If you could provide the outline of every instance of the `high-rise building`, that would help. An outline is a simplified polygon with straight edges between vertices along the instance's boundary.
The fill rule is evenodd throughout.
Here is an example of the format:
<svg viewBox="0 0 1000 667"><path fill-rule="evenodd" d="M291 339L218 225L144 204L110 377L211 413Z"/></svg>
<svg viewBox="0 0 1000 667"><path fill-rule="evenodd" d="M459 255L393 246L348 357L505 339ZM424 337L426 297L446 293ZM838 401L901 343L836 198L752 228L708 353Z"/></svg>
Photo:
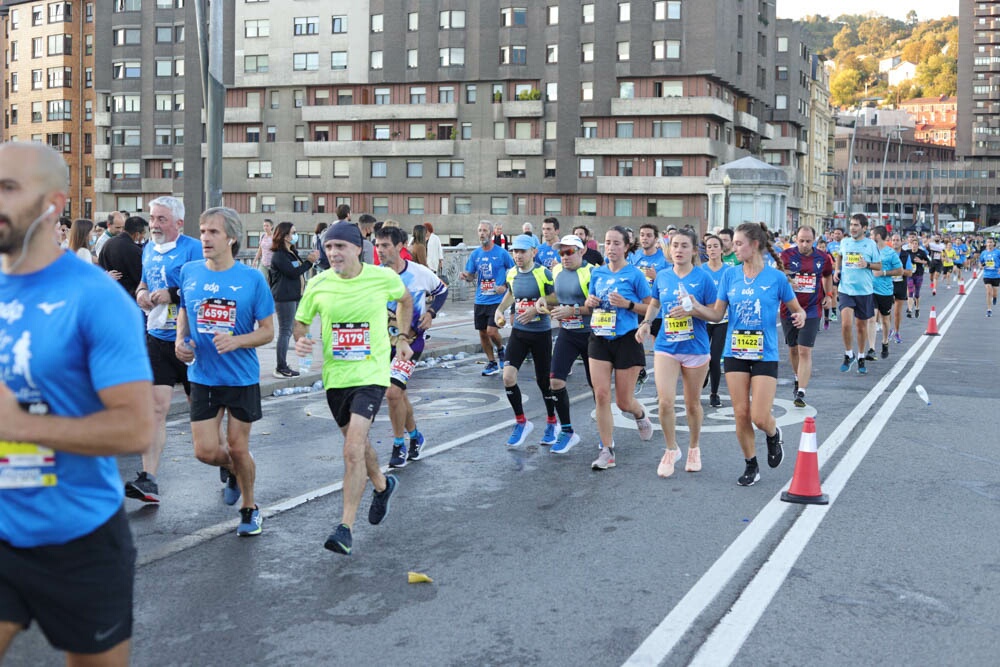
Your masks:
<svg viewBox="0 0 1000 667"><path fill-rule="evenodd" d="M296 2L238 2L235 8L235 53L233 87L227 91L224 155L224 200L253 221L278 215L308 229L314 221L329 221L339 202L410 226L432 215L439 234L461 236L483 217L512 223L554 214L568 227L577 221L601 228L623 217L650 217L665 224L703 226L707 213L706 178L713 167L756 152L770 132L765 113L773 98L775 4L764 0L571 2L552 1L514 6L494 0L463 2L300 0Z"/></svg>
<svg viewBox="0 0 1000 667"><path fill-rule="evenodd" d="M3 139L7 141L36 141L46 143L63 154L70 170L70 190L65 210L60 214L70 217L94 217L96 167L94 150L96 145L94 75L95 6L93 2L54 2L38 0L6 0L0 7L4 56L3 63Z"/></svg>
<svg viewBox="0 0 1000 667"><path fill-rule="evenodd" d="M1000 157L1000 0L959 0L959 40L957 106L958 119L955 145L958 157Z"/></svg>

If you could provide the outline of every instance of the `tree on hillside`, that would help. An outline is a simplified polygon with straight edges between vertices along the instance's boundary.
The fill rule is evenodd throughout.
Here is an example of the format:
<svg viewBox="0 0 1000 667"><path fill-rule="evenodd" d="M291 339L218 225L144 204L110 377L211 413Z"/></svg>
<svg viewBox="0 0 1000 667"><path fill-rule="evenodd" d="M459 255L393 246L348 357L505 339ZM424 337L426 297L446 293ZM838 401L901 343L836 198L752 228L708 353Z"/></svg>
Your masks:
<svg viewBox="0 0 1000 667"><path fill-rule="evenodd" d="M918 17L916 11L911 9L906 15L906 24L912 28L916 27L919 22Z"/></svg>
<svg viewBox="0 0 1000 667"><path fill-rule="evenodd" d="M860 96L860 92L863 88L863 79L862 75L858 70L846 68L840 68L830 80L831 103L835 105L844 107L853 105Z"/></svg>
<svg viewBox="0 0 1000 667"><path fill-rule="evenodd" d="M858 46L860 42L856 33L849 25L844 25L838 34L834 37L832 45L834 50L842 53L853 49Z"/></svg>
<svg viewBox="0 0 1000 667"><path fill-rule="evenodd" d="M927 96L954 95L957 89L957 59L953 56L938 53L932 56L923 64L918 65L916 75L916 81Z"/></svg>

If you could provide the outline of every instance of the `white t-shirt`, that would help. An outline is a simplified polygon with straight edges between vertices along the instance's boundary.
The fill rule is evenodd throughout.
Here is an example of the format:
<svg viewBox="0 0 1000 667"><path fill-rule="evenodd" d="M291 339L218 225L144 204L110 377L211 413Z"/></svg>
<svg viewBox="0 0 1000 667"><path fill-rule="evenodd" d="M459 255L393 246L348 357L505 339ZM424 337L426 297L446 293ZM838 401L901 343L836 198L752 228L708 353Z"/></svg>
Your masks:
<svg viewBox="0 0 1000 667"><path fill-rule="evenodd" d="M427 264L430 269L436 273L440 270L443 257L443 252L442 243L439 237L435 234L430 234L427 239Z"/></svg>
<svg viewBox="0 0 1000 667"><path fill-rule="evenodd" d="M81 247L75 253L77 257L89 264L93 264L93 256L88 248Z"/></svg>

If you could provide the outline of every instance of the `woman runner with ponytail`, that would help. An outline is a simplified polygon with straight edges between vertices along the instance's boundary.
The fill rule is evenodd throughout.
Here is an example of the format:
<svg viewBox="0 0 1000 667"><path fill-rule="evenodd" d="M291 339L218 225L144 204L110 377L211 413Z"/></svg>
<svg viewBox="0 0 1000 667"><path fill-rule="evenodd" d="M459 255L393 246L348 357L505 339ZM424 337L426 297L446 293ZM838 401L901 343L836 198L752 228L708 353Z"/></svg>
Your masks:
<svg viewBox="0 0 1000 667"><path fill-rule="evenodd" d="M772 247L766 225L762 223L744 223L737 228L734 235L734 250L742 266L723 274L715 304L710 306L695 303L694 314L709 321L720 321L728 312L729 324L727 330L724 363L727 386L733 406L737 435L745 460L745 471L736 482L742 486L750 486L760 479L756 456L754 426L765 432L768 451L768 465L774 469L781 463L783 456L781 432L771 412L776 391L779 354L776 322L780 305L784 303L790 312L793 325L799 329L805 324L805 313L798 301L785 274L780 270L766 265L764 257L768 253L779 267L783 265Z"/></svg>

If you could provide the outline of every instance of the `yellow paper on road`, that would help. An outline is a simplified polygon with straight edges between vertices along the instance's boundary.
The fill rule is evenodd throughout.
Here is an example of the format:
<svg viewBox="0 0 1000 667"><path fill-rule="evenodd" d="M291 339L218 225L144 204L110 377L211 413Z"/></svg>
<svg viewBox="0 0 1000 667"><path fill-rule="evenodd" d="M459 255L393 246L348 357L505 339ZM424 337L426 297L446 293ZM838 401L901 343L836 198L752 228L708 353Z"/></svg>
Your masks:
<svg viewBox="0 0 1000 667"><path fill-rule="evenodd" d="M433 580L425 574L411 571L408 574L408 583L412 584L417 583L433 583Z"/></svg>

